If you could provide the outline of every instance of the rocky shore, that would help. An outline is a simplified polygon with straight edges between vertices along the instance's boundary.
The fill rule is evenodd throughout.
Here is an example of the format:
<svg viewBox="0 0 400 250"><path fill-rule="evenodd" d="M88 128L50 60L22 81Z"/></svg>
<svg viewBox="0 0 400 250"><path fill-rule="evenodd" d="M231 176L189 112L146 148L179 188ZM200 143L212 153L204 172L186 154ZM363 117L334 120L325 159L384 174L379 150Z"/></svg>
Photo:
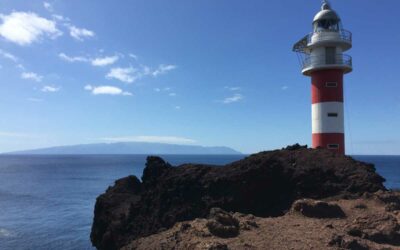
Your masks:
<svg viewBox="0 0 400 250"><path fill-rule="evenodd" d="M93 245L99 249L354 249L400 249L400 194L386 190L383 184L385 180L376 173L373 165L356 161L350 157L337 155L329 151L320 149L315 150L295 145L281 150L263 152L249 156L242 160L223 166L215 166L195 164L186 164L179 166L172 166L159 157L148 157L141 181L133 175L119 180L103 194L98 197L96 202L91 237Z"/></svg>

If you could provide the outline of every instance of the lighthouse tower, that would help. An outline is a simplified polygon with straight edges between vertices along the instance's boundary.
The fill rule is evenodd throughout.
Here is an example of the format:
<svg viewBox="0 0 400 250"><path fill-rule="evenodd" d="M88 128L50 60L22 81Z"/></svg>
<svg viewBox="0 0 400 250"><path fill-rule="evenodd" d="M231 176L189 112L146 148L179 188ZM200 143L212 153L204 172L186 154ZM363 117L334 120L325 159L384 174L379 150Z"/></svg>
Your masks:
<svg viewBox="0 0 400 250"><path fill-rule="evenodd" d="M298 53L302 67L302 74L311 77L312 87L312 144L313 148L326 148L341 154L345 154L345 149L343 93L343 75L352 72L352 58L344 53L352 47L352 34L342 28L341 20L338 14L333 10L328 2L324 0L321 9L314 18L312 25L314 30L294 45L293 50Z"/></svg>

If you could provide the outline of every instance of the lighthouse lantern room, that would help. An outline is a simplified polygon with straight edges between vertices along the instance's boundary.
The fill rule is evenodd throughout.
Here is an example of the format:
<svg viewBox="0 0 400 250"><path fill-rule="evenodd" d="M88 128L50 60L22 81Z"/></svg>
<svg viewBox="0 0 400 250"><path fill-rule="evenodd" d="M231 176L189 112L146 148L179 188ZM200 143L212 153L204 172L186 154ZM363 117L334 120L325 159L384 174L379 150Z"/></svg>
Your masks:
<svg viewBox="0 0 400 250"><path fill-rule="evenodd" d="M312 144L313 148L326 148L337 152L341 154L345 154L344 120L343 75L352 72L352 57L343 53L352 47L352 33L343 29L339 15L333 10L328 2L324 0L321 9L314 18L313 23L313 31L307 35L294 45L293 51L297 52L301 61L302 70L302 74L311 77L312 87Z"/></svg>

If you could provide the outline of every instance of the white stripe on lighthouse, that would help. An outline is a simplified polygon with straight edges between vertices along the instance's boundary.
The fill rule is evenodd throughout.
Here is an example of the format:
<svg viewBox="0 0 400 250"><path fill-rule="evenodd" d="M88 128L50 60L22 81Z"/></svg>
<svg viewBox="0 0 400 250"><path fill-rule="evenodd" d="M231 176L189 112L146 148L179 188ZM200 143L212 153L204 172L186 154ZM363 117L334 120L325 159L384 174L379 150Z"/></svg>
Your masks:
<svg viewBox="0 0 400 250"><path fill-rule="evenodd" d="M322 102L320 103L312 104L312 133L316 134L317 133L344 133L344 126L343 103L339 102Z"/></svg>

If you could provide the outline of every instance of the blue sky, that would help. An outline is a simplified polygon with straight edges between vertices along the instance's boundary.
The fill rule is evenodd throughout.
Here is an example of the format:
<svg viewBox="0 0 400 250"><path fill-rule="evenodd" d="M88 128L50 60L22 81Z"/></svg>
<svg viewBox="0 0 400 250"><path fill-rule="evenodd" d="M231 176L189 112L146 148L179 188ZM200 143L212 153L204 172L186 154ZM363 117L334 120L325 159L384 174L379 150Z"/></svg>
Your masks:
<svg viewBox="0 0 400 250"><path fill-rule="evenodd" d="M224 145L248 153L278 148L294 143L311 144L311 112L310 79L301 75L298 61L291 49L295 42L311 31L311 20L320 7L320 0L256 0L252 1L222 0L189 1L185 0L135 0L129 1L61 0L45 1L3 0L0 6L0 85L0 152L60 145L122 141L153 141L195 144L211 146ZM353 56L354 72L345 76L346 142L348 154L400 154L400 62L400 28L398 24L399 1L393 0L350 1L332 0L332 5L341 17L345 28L353 32L353 49L347 53Z"/></svg>

